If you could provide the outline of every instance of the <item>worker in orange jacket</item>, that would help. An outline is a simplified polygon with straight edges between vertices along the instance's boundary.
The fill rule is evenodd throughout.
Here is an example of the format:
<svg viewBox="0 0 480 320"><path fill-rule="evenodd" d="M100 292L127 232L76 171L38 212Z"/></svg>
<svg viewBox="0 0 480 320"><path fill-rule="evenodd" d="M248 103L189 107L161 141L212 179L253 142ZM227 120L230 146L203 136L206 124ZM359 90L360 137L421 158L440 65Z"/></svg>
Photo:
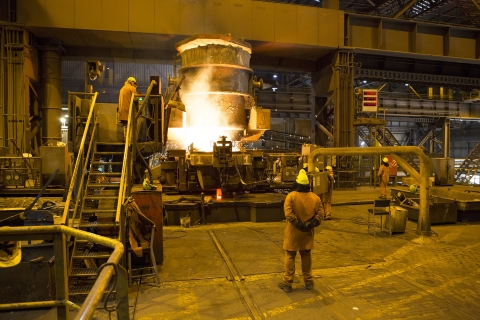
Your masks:
<svg viewBox="0 0 480 320"><path fill-rule="evenodd" d="M119 122L123 124L123 128L124 138L126 137L126 131L128 120L129 111L131 103L132 95L135 95L137 86L136 79L133 77L129 77L124 84L120 91L119 96L119 100L117 112L117 118Z"/></svg>
<svg viewBox="0 0 480 320"><path fill-rule="evenodd" d="M328 183L328 190L327 192L320 195L320 197L322 201L324 209L324 219L326 220L330 220L331 218L332 209L331 205L333 189L334 185L334 175L333 170L331 166L326 166L325 168L327 173Z"/></svg>
<svg viewBox="0 0 480 320"><path fill-rule="evenodd" d="M389 166L388 158L384 157L380 166L380 168L378 172L379 181L381 192L381 196L378 198L386 199L387 190L387 186L389 182L390 171Z"/></svg>

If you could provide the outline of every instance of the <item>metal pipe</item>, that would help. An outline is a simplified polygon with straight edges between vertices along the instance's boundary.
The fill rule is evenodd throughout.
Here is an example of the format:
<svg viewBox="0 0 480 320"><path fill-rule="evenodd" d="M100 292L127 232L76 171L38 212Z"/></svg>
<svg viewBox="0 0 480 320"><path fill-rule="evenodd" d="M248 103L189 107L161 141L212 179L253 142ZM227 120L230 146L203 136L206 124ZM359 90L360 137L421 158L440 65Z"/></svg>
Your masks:
<svg viewBox="0 0 480 320"><path fill-rule="evenodd" d="M356 156L361 155L377 155L400 154L415 154L420 160L420 186L419 209L419 213L416 234L420 236L431 236L431 228L429 214L429 207L430 189L429 185L430 161L429 157L424 152L421 148L414 146L398 146L394 147L374 147L364 148L360 147L342 148L320 148L313 151L308 158L308 172L315 172L315 161L319 156L336 155Z"/></svg>
<svg viewBox="0 0 480 320"><path fill-rule="evenodd" d="M395 154L390 154L390 155L397 163L399 165L417 181L417 183L420 183L421 179L421 177L419 173L405 160L401 157Z"/></svg>
<svg viewBox="0 0 480 320"><path fill-rule="evenodd" d="M76 95L80 95L91 96L99 93L96 92L94 93L78 92L73 92L69 91L69 94Z"/></svg>
<svg viewBox="0 0 480 320"><path fill-rule="evenodd" d="M317 121L316 123L317 127L329 137L333 142L334 138L333 134L329 132L327 128L326 128Z"/></svg>
<svg viewBox="0 0 480 320"><path fill-rule="evenodd" d="M0 310L9 310L20 309L41 308L58 307L65 306L67 301L68 300L51 300L49 301L38 301L28 302L14 303L0 304Z"/></svg>
<svg viewBox="0 0 480 320"><path fill-rule="evenodd" d="M26 234L30 235L49 234L62 233L83 239L115 249L116 249L118 245L124 246L120 242L116 240L111 238L105 237L81 230L60 225L53 225L48 226L10 227L4 227L0 228L0 242L5 235L19 235ZM119 254L123 254L123 247L121 253Z"/></svg>

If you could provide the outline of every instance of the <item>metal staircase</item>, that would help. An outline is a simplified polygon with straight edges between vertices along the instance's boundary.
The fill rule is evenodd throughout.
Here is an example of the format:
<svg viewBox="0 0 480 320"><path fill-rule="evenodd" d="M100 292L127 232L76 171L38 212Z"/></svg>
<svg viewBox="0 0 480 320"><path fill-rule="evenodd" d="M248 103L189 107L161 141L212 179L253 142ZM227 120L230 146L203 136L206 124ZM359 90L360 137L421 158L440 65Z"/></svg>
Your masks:
<svg viewBox="0 0 480 320"><path fill-rule="evenodd" d="M456 183L463 184L468 184L474 175L476 175L480 168L480 141L473 149L455 172L454 178Z"/></svg>
<svg viewBox="0 0 480 320"><path fill-rule="evenodd" d="M122 229L120 223L123 219L117 219L117 209L126 199L119 196L121 178L123 167L124 143L105 143L95 142L92 152L90 166L83 189L78 221L74 226L82 230L121 241L123 241L121 234ZM77 297L76 301L81 301L88 294L96 279L99 266L106 262L113 249L102 246L94 245L84 240L74 239L68 275L69 279L69 294L72 298Z"/></svg>
<svg viewBox="0 0 480 320"><path fill-rule="evenodd" d="M99 138L99 125L98 120L95 116L95 103L98 93L92 94L85 94L90 100L89 113L86 120L82 119L82 127L83 135L79 146L74 145L74 150L78 151L76 158L75 167L65 206L71 210L68 225L91 233L118 240L125 246L126 204L131 192L133 160L135 154L133 150L137 150L141 158L151 151L145 153L138 151L144 148L138 147L135 132L139 132L144 116L144 111L148 101L151 106L155 104L155 110L148 110L158 115L159 110L163 110L159 103L162 99L155 97L149 100L151 91L156 82L152 80L139 111L135 112L134 97L132 97L129 114L125 142L105 142ZM113 249L102 245L96 245L91 242L75 238L72 245L68 273L68 286L69 296L74 302L79 303L83 302L98 277L98 272L110 257ZM155 151L159 143L157 135L153 135L155 140L147 142L152 146L146 149ZM110 282L106 292L115 293L114 283ZM157 132L154 123L151 132ZM124 256L122 265L126 267L126 261ZM115 298L111 294L110 299Z"/></svg>
<svg viewBox="0 0 480 320"><path fill-rule="evenodd" d="M389 146L399 146L401 145L393 135L386 127L372 126L365 126L368 130L370 132L375 135L375 139L382 145ZM419 167L415 161L412 155L401 155L409 165L417 171L419 170ZM360 127L359 126L358 131L359 135L368 146L371 146L371 142L369 138L369 134ZM406 170L402 170L406 175L408 174Z"/></svg>
<svg viewBox="0 0 480 320"><path fill-rule="evenodd" d="M443 145L442 141L441 141L435 137L435 129L432 129L423 137L417 146L420 147L422 147L426 142L430 140L431 141L430 143L436 142L440 147L440 152L442 151Z"/></svg>
<svg viewBox="0 0 480 320"><path fill-rule="evenodd" d="M371 146L371 142L369 138L369 133L364 131L362 127L359 127L358 130L358 134L363 141L364 141L367 146Z"/></svg>
<svg viewBox="0 0 480 320"><path fill-rule="evenodd" d="M123 181L129 181L129 173L128 167L131 163L131 144L116 142L99 142L99 125L98 120L95 116L96 109L95 102L98 94L86 94L84 99L89 101L88 116L81 120L82 126L74 126L82 132L81 141L77 140L78 130L72 138L76 152L76 160L71 182L65 206L70 208L68 225L88 232L118 240L124 244L124 205L126 196L127 184ZM110 257L113 249L77 238L69 239L71 245L68 272L68 288L70 300L76 303L82 303L90 291L98 276L99 269ZM106 290L114 292L114 282L110 282ZM128 139L132 134L132 125L129 121Z"/></svg>

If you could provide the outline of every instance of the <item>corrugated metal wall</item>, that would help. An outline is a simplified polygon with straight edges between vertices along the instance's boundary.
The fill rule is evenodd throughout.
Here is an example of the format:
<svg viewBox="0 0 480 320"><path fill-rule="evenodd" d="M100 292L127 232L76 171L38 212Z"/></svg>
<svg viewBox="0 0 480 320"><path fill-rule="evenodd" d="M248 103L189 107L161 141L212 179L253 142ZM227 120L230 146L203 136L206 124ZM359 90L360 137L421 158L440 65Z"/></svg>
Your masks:
<svg viewBox="0 0 480 320"><path fill-rule="evenodd" d="M168 82L168 74L173 75L173 65L163 64L150 64L130 63L106 62L101 64L105 66L105 71L94 81L89 81L93 86L93 91L100 93L96 102L105 103L117 103L119 91L128 77L134 76L138 83L137 92L141 93L145 93L150 82L150 76L160 76L162 84L162 93L164 92ZM62 104L67 105L68 91L77 92L85 92L86 61L62 61Z"/></svg>

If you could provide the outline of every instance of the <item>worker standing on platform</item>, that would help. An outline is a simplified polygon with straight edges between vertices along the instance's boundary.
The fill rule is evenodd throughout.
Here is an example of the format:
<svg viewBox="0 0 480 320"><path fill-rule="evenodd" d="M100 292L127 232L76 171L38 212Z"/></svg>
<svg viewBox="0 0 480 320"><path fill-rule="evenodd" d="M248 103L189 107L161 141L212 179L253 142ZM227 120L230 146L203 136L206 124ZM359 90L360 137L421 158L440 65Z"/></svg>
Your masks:
<svg viewBox="0 0 480 320"><path fill-rule="evenodd" d="M378 198L386 199L387 190L387 186L389 182L390 171L389 166L388 158L384 157L380 166L380 168L378 172L379 181L381 192L381 196Z"/></svg>
<svg viewBox="0 0 480 320"><path fill-rule="evenodd" d="M132 95L137 94L136 89L137 85L135 77L129 77L124 84L120 91L119 96L119 100L117 112L117 118L119 122L123 124L123 128L124 138L126 137L127 124Z"/></svg>
<svg viewBox="0 0 480 320"><path fill-rule="evenodd" d="M324 220L330 220L331 218L331 212L332 210L331 205L332 197L334 182L334 175L333 170L331 166L326 166L325 168L327 173L328 183L328 190L327 192L320 195L322 202L324 210Z"/></svg>
<svg viewBox="0 0 480 320"><path fill-rule="evenodd" d="M287 195L284 205L284 211L286 219L286 224L283 247L285 251L285 270L282 282L277 285L286 292L292 292L292 285L295 273L295 259L297 251L300 251L302 271L306 289L311 290L313 286L311 251L314 246L314 228L320 225L324 215L323 209L320 198L314 193L310 191L310 183L305 170L300 170L296 179L298 187Z"/></svg>

